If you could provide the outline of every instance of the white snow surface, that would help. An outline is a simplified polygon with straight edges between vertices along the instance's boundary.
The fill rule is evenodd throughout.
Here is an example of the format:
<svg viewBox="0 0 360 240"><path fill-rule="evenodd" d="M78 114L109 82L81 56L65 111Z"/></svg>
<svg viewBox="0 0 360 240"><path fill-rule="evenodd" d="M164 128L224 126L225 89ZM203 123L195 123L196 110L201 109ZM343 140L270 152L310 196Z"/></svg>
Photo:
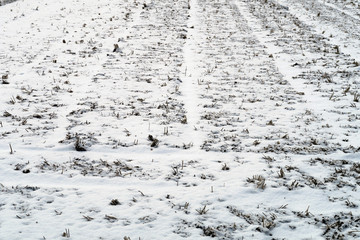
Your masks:
<svg viewBox="0 0 360 240"><path fill-rule="evenodd" d="M360 4L352 0L177 0L166 1L148 0L41 0L0 1L0 239L227 239L360 239Z"/></svg>

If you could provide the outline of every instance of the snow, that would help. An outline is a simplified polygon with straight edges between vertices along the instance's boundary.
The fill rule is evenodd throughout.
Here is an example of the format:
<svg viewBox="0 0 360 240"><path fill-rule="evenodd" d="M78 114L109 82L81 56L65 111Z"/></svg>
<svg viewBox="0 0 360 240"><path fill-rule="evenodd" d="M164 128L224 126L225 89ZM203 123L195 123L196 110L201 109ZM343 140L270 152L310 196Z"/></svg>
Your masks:
<svg viewBox="0 0 360 240"><path fill-rule="evenodd" d="M260 0L215 0L141 1L27 0L23 1L1 1L0 12L0 195L0 239L300 239L358 239L360 228L359 199L360 149L359 126L360 41L359 6L356 1Z"/></svg>

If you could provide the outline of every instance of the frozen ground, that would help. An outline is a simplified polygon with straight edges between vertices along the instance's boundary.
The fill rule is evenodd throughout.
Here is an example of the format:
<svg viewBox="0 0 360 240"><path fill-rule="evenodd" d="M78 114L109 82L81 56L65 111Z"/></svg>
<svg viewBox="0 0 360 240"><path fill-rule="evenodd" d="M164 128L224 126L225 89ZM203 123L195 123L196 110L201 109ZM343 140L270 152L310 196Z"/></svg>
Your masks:
<svg viewBox="0 0 360 240"><path fill-rule="evenodd" d="M267 239L360 239L360 135L360 4L354 0L185 0L163 1L148 0L98 1L72 0L27 0L8 3L2 0L0 10L0 182L0 239Z"/></svg>

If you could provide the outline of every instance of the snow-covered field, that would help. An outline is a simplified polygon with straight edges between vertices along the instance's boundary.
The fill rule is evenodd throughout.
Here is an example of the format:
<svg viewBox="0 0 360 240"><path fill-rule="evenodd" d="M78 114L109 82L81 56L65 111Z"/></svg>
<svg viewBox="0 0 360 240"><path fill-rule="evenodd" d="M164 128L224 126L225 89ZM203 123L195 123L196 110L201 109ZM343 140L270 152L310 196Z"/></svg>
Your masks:
<svg viewBox="0 0 360 240"><path fill-rule="evenodd" d="M120 0L21 0L15 2L0 0L0 239L211 239L360 239L360 3L356 0Z"/></svg>

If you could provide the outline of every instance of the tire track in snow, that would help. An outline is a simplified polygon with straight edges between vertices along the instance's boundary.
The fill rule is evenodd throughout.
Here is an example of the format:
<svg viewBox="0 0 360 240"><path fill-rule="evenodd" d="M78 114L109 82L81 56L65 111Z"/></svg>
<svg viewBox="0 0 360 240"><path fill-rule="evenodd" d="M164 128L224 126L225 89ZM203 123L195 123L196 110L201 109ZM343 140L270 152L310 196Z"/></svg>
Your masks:
<svg viewBox="0 0 360 240"><path fill-rule="evenodd" d="M182 93L183 93L184 102L187 113L187 120L188 124L187 131L187 137L192 143L195 150L199 149L202 143L203 139L199 131L198 127L200 119L200 112L198 95L198 91L199 91L197 82L200 77L200 73L198 69L198 62L201 60L196 52L197 45L199 40L198 32L197 27L198 29L199 22L197 18L198 12L198 8L197 0L189 0L188 4L189 6L189 17L187 25L188 29L186 40L187 39L183 50L184 58L182 73L183 83L182 87L183 87Z"/></svg>

